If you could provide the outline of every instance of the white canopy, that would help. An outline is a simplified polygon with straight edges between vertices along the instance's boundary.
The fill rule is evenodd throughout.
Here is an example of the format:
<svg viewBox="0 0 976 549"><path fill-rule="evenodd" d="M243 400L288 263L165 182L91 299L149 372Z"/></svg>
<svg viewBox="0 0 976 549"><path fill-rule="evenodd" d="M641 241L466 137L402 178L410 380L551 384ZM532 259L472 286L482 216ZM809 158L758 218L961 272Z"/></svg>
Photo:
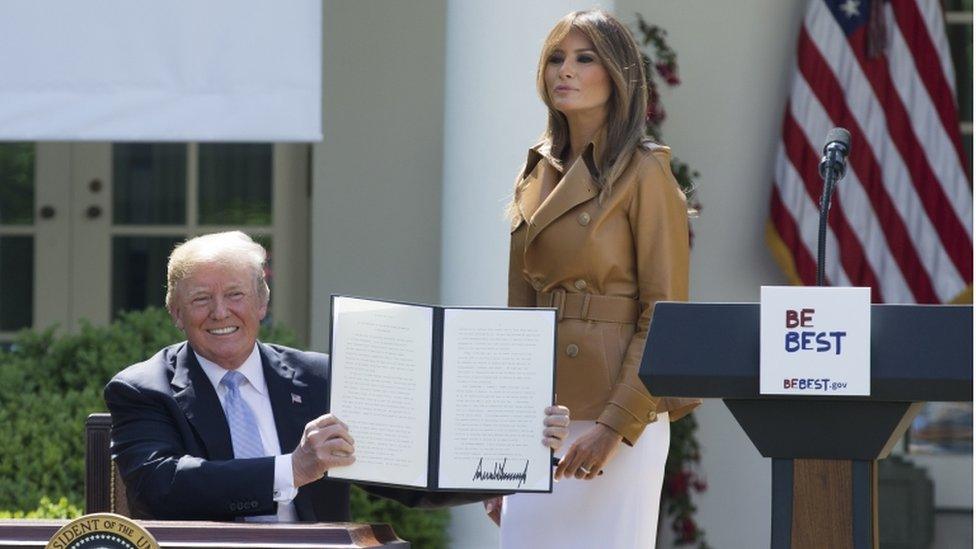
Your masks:
<svg viewBox="0 0 976 549"><path fill-rule="evenodd" d="M0 10L0 140L173 141L316 141L321 139L321 0L92 0L2 0Z"/></svg>

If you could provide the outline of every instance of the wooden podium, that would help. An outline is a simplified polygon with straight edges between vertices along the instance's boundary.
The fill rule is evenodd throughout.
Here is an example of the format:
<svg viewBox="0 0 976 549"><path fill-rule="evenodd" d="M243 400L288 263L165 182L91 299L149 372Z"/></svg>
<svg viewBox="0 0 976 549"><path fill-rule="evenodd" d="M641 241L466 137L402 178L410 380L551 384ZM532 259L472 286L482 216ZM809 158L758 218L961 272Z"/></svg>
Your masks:
<svg viewBox="0 0 976 549"><path fill-rule="evenodd" d="M867 549L878 548L877 493L877 460L887 457L893 445L901 438L925 401L972 401L973 306L871 305L871 396L861 397L770 396L759 394L760 304L662 303L656 305L639 376L656 396L721 398L763 456L772 458L772 549L838 548Z"/></svg>

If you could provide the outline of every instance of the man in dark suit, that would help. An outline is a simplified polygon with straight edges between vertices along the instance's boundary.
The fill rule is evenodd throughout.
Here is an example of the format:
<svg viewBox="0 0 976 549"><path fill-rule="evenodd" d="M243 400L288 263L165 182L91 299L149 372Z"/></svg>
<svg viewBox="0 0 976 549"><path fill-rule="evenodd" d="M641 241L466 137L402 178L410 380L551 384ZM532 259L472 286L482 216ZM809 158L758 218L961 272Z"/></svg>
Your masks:
<svg viewBox="0 0 976 549"><path fill-rule="evenodd" d="M103 394L112 414L112 453L125 482L132 515L145 518L230 520L239 517L271 521L350 521L348 484L323 478L327 470L354 462L354 441L344 423L327 412L328 355L257 342L258 329L267 311L269 292L264 275L265 249L237 231L196 237L173 249L167 269L167 307L177 327L185 333L188 341L165 348L146 361L127 367L108 383ZM489 497L367 487L369 491L413 506L470 502ZM568 409L548 408L543 443L557 448L568 432Z"/></svg>

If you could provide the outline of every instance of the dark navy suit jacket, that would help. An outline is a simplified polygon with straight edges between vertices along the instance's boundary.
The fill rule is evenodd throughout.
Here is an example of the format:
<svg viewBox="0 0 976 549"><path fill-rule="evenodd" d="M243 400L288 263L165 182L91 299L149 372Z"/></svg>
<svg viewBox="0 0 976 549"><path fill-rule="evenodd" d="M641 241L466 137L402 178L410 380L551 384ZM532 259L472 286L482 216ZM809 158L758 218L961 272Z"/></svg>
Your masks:
<svg viewBox="0 0 976 549"><path fill-rule="evenodd" d="M116 375L106 386L103 394L112 416L112 455L125 482L130 509L136 518L227 520L242 516L275 514L278 506L273 500L274 457L234 459L229 429L218 396L187 342L166 347L149 359L129 367ZM327 355L260 343L258 345L282 454L292 452L300 440L305 424L329 410L327 383L330 363ZM350 521L349 484L323 478L300 488L294 502L300 521ZM368 491L415 507L471 502L491 495L433 493L364 486Z"/></svg>

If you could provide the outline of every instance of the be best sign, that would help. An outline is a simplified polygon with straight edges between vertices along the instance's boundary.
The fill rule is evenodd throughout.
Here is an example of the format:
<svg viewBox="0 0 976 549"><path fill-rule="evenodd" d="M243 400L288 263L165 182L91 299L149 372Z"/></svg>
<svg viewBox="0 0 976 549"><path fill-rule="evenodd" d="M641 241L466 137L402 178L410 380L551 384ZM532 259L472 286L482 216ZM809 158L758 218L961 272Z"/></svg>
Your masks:
<svg viewBox="0 0 976 549"><path fill-rule="evenodd" d="M761 290L760 365L760 393L777 395L870 396L870 288L832 287L793 287L763 286Z"/></svg>

